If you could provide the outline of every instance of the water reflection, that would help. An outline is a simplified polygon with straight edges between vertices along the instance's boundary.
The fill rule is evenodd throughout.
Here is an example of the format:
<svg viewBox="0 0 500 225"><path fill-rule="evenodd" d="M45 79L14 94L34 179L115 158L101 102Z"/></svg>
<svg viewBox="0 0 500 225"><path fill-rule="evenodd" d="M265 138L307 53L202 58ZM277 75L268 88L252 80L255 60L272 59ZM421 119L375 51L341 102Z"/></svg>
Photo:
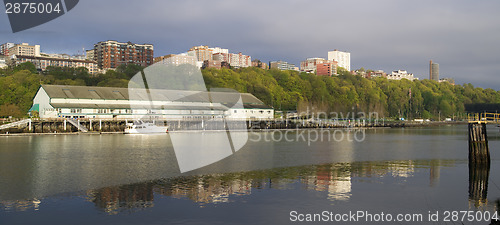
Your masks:
<svg viewBox="0 0 500 225"><path fill-rule="evenodd" d="M153 191L153 184L149 183L142 183L138 184L123 185L118 187L112 187L102 188L95 190L89 191L87 194L87 199L95 204L97 208L109 214L117 214L123 211L132 211L145 208L153 207L154 196Z"/></svg>
<svg viewBox="0 0 500 225"><path fill-rule="evenodd" d="M469 202L477 208L481 207L487 204L487 200L488 184L490 168L489 164L485 165L473 165L469 164Z"/></svg>
<svg viewBox="0 0 500 225"><path fill-rule="evenodd" d="M40 207L41 201L37 199L33 199L31 200L22 200L8 201L4 201L0 202L1 209L5 210L6 211L19 211L21 212L31 210L38 211Z"/></svg>
<svg viewBox="0 0 500 225"><path fill-rule="evenodd" d="M473 206L479 208L485 206L487 202L488 185L490 169L490 161L488 143L473 143L469 142L469 165L468 163L469 171L469 204L475 205Z"/></svg>
<svg viewBox="0 0 500 225"><path fill-rule="evenodd" d="M406 161L370 162L340 163L283 168L236 173L217 174L180 177L165 179L148 182L108 187L90 190L86 192L86 199L94 204L98 209L111 215L123 212L132 212L154 206L155 194L180 199L188 199L202 207L208 204L217 204L231 202L236 196L251 195L254 190L271 189L282 190L299 188L311 191L326 193L326 198L333 203L349 201L353 194L352 189L356 185L352 180L359 179L375 180L370 178L381 179L385 177L405 182L414 175L415 171L419 168L429 169L431 176L430 184L437 178L429 168L455 164L455 161L417 161L410 160ZM2 202L4 209L16 211L32 207L29 203L34 201L15 201L13 202ZM479 175L473 175L481 180L485 177L483 172L479 170ZM475 185L479 188L474 189L483 190L480 185Z"/></svg>

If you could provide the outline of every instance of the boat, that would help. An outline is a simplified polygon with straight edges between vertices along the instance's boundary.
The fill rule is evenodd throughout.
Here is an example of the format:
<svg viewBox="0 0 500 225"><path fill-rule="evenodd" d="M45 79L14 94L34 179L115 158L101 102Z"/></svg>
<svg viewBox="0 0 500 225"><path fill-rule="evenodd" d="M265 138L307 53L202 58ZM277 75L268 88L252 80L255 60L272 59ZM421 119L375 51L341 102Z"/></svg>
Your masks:
<svg viewBox="0 0 500 225"><path fill-rule="evenodd" d="M168 131L168 126L159 126L157 125L153 122L147 122L139 120L137 120L132 123L127 123L127 125L124 132L128 134L140 134L161 133L167 133Z"/></svg>

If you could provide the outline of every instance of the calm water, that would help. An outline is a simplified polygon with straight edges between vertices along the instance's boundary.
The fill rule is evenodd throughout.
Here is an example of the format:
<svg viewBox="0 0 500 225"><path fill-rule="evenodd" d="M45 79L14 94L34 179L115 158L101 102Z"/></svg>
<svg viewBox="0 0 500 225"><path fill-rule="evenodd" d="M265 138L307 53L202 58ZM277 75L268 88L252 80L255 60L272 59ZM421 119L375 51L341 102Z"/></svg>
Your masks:
<svg viewBox="0 0 500 225"><path fill-rule="evenodd" d="M429 211L464 210L495 211L500 197L500 133L497 127L489 127L489 143L492 160L491 168L473 170L478 176L469 178L467 126L444 126L427 128L383 129L366 130L364 134L343 130L334 134L329 142L327 136L312 136L316 141L310 139L310 133L305 133L305 140L297 137L297 132L280 133L276 132L250 133L249 141L241 150L219 162L184 174L180 172L169 135L87 135L0 137L0 224L290 224L290 212L309 213L333 212L343 214L352 211L366 211L371 213L420 214L427 216ZM418 224L454 224L451 222L424 222ZM490 224L484 222L464 222L464 224Z"/></svg>

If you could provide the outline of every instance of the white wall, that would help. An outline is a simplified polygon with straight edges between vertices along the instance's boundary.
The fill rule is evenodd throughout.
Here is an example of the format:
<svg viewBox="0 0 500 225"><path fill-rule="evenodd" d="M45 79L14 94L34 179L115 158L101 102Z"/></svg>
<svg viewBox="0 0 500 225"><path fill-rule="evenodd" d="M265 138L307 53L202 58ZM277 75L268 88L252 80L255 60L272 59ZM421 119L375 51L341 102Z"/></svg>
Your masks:
<svg viewBox="0 0 500 225"><path fill-rule="evenodd" d="M52 118L55 111L53 110L55 110L50 104L50 98L43 88L41 86L38 91L33 100L33 105L38 104L39 104L39 114L40 118Z"/></svg>

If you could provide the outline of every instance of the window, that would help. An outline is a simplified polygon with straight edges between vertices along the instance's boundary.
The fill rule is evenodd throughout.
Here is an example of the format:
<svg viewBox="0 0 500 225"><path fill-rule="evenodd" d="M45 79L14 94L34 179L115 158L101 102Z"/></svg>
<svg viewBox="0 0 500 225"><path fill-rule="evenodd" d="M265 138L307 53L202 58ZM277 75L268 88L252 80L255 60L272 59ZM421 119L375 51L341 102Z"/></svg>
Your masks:
<svg viewBox="0 0 500 225"><path fill-rule="evenodd" d="M89 90L90 95L92 98L93 99L101 99L101 96L94 90Z"/></svg>
<svg viewBox="0 0 500 225"><path fill-rule="evenodd" d="M70 89L63 89L64 94L69 98L75 98L75 96L71 93Z"/></svg>
<svg viewBox="0 0 500 225"><path fill-rule="evenodd" d="M123 94L119 91L113 91L113 93L116 99L126 99Z"/></svg>
<svg viewBox="0 0 500 225"><path fill-rule="evenodd" d="M70 112L74 114L79 113L83 112L82 111L81 109L71 109L71 111Z"/></svg>

